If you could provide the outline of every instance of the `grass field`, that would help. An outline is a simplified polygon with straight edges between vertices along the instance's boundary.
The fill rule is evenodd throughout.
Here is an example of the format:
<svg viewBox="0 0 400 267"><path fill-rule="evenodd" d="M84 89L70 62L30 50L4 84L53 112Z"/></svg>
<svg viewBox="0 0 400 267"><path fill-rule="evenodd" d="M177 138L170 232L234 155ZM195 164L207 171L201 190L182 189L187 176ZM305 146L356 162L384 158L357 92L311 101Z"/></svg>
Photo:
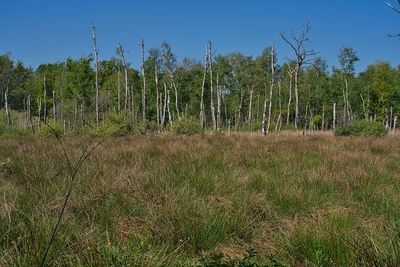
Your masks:
<svg viewBox="0 0 400 267"><path fill-rule="evenodd" d="M162 135L129 137L109 139L94 151L80 171L58 235L46 261L48 266L202 266L263 265L306 266L395 266L400 264L400 137L390 136L383 138L340 138L327 135L266 137L245 134L234 136L178 136ZM0 266L38 266L63 202L69 179L66 162L56 140L35 138L0 140ZM69 154L76 160L80 155L85 145L97 141L89 138L67 138L63 140Z"/></svg>

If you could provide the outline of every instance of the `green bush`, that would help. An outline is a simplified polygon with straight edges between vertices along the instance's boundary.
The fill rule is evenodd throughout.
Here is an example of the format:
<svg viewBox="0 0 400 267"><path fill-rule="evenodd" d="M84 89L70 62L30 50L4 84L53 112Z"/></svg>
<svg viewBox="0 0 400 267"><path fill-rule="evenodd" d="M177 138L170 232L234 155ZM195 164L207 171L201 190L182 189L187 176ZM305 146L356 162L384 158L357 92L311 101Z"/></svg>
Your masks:
<svg viewBox="0 0 400 267"><path fill-rule="evenodd" d="M130 122L122 116L120 115L113 114L106 117L99 127L95 128L90 131L92 135L104 137L113 136L124 136L128 135L131 131L131 129Z"/></svg>
<svg viewBox="0 0 400 267"><path fill-rule="evenodd" d="M47 138L56 137L62 137L64 133L64 129L62 124L56 123L49 123L45 125L42 125L38 130L38 132L37 132L39 136Z"/></svg>
<svg viewBox="0 0 400 267"><path fill-rule="evenodd" d="M199 134L203 133L203 128L202 130L200 123L196 120L198 119L191 118L187 118L189 119L184 119L175 121L173 124L172 128L172 132L179 135L188 135Z"/></svg>
<svg viewBox="0 0 400 267"><path fill-rule="evenodd" d="M337 136L362 136L366 137L370 136L379 137L384 136L388 134L388 130L385 126L378 122L372 121L374 122L366 121L357 121L352 124L338 127L335 131L334 134Z"/></svg>
<svg viewBox="0 0 400 267"><path fill-rule="evenodd" d="M156 122L154 121L146 121L142 122L139 122L135 125L133 130L134 134L145 135L145 134L154 133L158 131L158 127Z"/></svg>
<svg viewBox="0 0 400 267"><path fill-rule="evenodd" d="M0 136L3 137L21 137L29 135L30 132L27 131L19 127L14 126L10 127L4 125L0 125Z"/></svg>

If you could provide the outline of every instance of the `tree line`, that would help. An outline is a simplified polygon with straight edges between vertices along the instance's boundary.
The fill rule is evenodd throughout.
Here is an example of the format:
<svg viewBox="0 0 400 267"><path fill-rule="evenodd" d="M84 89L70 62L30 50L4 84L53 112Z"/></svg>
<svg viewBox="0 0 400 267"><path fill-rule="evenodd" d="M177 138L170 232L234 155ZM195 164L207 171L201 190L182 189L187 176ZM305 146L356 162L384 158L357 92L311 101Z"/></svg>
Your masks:
<svg viewBox="0 0 400 267"><path fill-rule="evenodd" d="M203 128L218 130L224 129L258 131L267 134L285 129L320 130L334 129L338 125L349 124L356 120L380 121L389 128L395 128L400 105L399 67L393 67L387 62L378 61L357 75L354 66L360 59L352 47L344 47L338 52L338 65L329 69L327 62L309 47L309 35L311 28L308 24L300 33L281 34L282 39L292 51L292 56L284 62L277 62L277 49L273 43L256 56L249 56L236 52L224 55L216 54L210 41L204 46L204 61L187 58L178 61L177 56L168 43L164 42L157 48L146 49L144 39L137 52L141 55L140 69L135 69L127 63L125 49L121 43L117 45L114 57L108 60L99 60L95 27L93 26L93 54L76 59L68 58L61 62L40 65L35 69L25 66L22 62L13 60L10 54L0 55L0 104L4 109L4 123L11 127L19 124L34 131L44 123L51 122L63 124L65 129L74 129L90 124L99 126L108 116L115 115L123 117L134 127L139 124L154 124L160 132L171 126L177 121L195 119ZM17 120L16 114L23 114L23 122Z"/></svg>

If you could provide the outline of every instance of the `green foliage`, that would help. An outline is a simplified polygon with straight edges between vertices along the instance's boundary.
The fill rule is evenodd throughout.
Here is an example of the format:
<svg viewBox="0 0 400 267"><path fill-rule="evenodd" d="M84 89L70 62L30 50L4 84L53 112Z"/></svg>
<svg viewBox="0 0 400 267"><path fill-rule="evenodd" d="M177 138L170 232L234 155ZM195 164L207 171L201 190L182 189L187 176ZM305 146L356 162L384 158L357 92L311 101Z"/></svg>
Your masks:
<svg viewBox="0 0 400 267"><path fill-rule="evenodd" d="M9 127L0 124L0 136L3 137L19 137L28 136L29 134L30 133L21 128L16 126Z"/></svg>
<svg viewBox="0 0 400 267"><path fill-rule="evenodd" d="M366 121L362 120L364 121L357 121L352 124L343 126L341 126L336 129L334 134L337 136L358 136L371 137L380 137L384 136L388 134L388 129L381 123L373 121Z"/></svg>
<svg viewBox="0 0 400 267"><path fill-rule="evenodd" d="M135 126L133 130L133 133L136 134L143 135L151 133L154 133L158 131L158 127L156 122L154 121L146 121L144 122L138 122Z"/></svg>
<svg viewBox="0 0 400 267"><path fill-rule="evenodd" d="M181 119L180 121L178 120L173 123L172 130L173 133L178 134L188 135L199 134L203 133L203 130L197 119L193 118L189 118L185 119Z"/></svg>
<svg viewBox="0 0 400 267"><path fill-rule="evenodd" d="M131 133L131 128L130 123L124 116L116 114L111 114L106 117L99 127L95 128L90 131L92 135L104 137L113 136L117 137L118 136L125 136Z"/></svg>
<svg viewBox="0 0 400 267"><path fill-rule="evenodd" d="M43 125L38 129L37 134L42 137L48 138L57 137L62 137L64 133L64 129L62 124L51 122L53 123L50 123Z"/></svg>

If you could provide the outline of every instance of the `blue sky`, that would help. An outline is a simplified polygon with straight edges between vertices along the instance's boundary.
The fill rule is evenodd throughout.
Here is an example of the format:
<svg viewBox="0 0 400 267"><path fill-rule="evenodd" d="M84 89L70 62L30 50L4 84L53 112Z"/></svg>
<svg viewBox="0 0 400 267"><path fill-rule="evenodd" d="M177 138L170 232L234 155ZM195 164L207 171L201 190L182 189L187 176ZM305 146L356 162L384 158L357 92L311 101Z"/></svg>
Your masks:
<svg viewBox="0 0 400 267"><path fill-rule="evenodd" d="M211 40L216 51L223 54L238 51L250 55L257 55L275 39L281 64L292 53L279 36L280 32L298 31L309 21L312 26L310 47L318 51L320 56L328 60L330 66L336 65L338 51L343 46L352 46L358 53L361 60L357 65L357 70L361 72L367 65L380 60L390 61L394 66L400 65L400 40L386 37L388 33L400 33L400 15L396 14L386 7L384 0L285 0L201 0L138 1L118 0L111 1L99 0L72 0L68 1L54 0L0 0L0 54L11 52L13 58L35 67L39 64L62 60L69 56L75 58L87 55L92 52L91 35L91 22L97 26L98 44L101 59L107 59L114 55L116 46L120 41L128 51L128 61L137 67L140 59L139 43L141 38L145 38L146 48L157 47L164 40L169 42L181 60L184 56L202 59L206 41Z"/></svg>

